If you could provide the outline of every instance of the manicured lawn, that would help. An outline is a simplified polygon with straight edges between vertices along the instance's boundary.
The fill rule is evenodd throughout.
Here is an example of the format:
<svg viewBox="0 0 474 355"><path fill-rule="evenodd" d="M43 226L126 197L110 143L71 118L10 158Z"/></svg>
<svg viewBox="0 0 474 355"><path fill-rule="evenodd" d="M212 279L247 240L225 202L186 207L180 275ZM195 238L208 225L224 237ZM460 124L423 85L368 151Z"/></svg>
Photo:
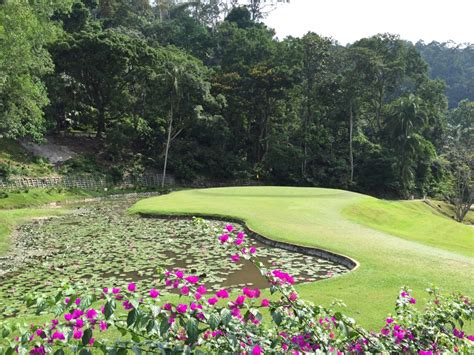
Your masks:
<svg viewBox="0 0 474 355"><path fill-rule="evenodd" d="M250 228L270 238L302 245L318 247L352 257L360 263L360 268L348 274L328 280L297 286L302 298L326 305L334 299L342 299L348 306L347 312L365 326L378 329L381 325L385 315L394 309L394 303L400 287L404 285L411 286L421 306L426 296L424 290L434 284L448 291L458 290L470 296L474 296L474 249L473 245L474 229L456 223L433 212L427 207L405 202L385 202L364 195L331 189L271 187L245 187L190 190L182 191L140 201L130 210L135 213L209 215L244 219Z"/></svg>

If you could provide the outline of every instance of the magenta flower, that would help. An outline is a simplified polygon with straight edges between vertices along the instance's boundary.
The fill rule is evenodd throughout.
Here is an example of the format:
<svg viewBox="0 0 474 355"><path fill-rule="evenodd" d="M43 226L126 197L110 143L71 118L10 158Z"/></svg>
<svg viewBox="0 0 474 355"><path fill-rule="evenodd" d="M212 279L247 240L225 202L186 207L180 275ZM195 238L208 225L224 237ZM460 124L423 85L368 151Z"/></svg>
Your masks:
<svg viewBox="0 0 474 355"><path fill-rule="evenodd" d="M36 335L40 337L43 336L44 332L42 329L37 329L36 331Z"/></svg>
<svg viewBox="0 0 474 355"><path fill-rule="evenodd" d="M68 313L64 315L65 320L67 321L71 321L73 319L73 315L69 313Z"/></svg>
<svg viewBox="0 0 474 355"><path fill-rule="evenodd" d="M206 287L204 285L200 285L197 289L197 292L202 295L206 293L207 291Z"/></svg>
<svg viewBox="0 0 474 355"><path fill-rule="evenodd" d="M80 297L79 299L78 297L75 301L75 303L78 307L80 305L81 301Z"/></svg>
<svg viewBox="0 0 474 355"><path fill-rule="evenodd" d="M120 293L120 288L113 288L112 291L113 294L117 294Z"/></svg>
<svg viewBox="0 0 474 355"><path fill-rule="evenodd" d="M130 283L129 283L128 287L128 291L133 292L137 291L136 290L136 284L132 282Z"/></svg>
<svg viewBox="0 0 474 355"><path fill-rule="evenodd" d="M237 238L239 239L243 239L245 236L244 232L240 231L239 233L238 231Z"/></svg>
<svg viewBox="0 0 474 355"><path fill-rule="evenodd" d="M261 304L262 307L268 307L270 305L270 301L267 299L262 299Z"/></svg>
<svg viewBox="0 0 474 355"><path fill-rule="evenodd" d="M109 292L109 289L106 287L103 288L103 293L106 294Z"/></svg>
<svg viewBox="0 0 474 355"><path fill-rule="evenodd" d="M234 229L234 227L232 225L228 224L227 223L226 227L225 227L228 232L232 232Z"/></svg>
<svg viewBox="0 0 474 355"><path fill-rule="evenodd" d="M390 317L386 319L386 323L389 324L393 323L394 320Z"/></svg>
<svg viewBox="0 0 474 355"><path fill-rule="evenodd" d="M249 250L250 254L255 254L256 252L256 248L252 246Z"/></svg>
<svg viewBox="0 0 474 355"><path fill-rule="evenodd" d="M467 339L474 342L474 335L470 335L466 337Z"/></svg>
<svg viewBox="0 0 474 355"><path fill-rule="evenodd" d="M223 244L229 239L229 235L227 234L222 234L219 238L220 242Z"/></svg>
<svg viewBox="0 0 474 355"><path fill-rule="evenodd" d="M231 315L240 319L242 316L239 308L233 308L231 311Z"/></svg>
<svg viewBox="0 0 474 355"><path fill-rule="evenodd" d="M68 297L65 298L65 302L67 305L70 301L70 298Z"/></svg>
<svg viewBox="0 0 474 355"><path fill-rule="evenodd" d="M133 308L133 305L127 300L125 300L122 304L125 310L129 310Z"/></svg>
<svg viewBox="0 0 474 355"><path fill-rule="evenodd" d="M402 291L401 293L401 297L406 297L410 295L406 292L406 291Z"/></svg>
<svg viewBox="0 0 474 355"><path fill-rule="evenodd" d="M82 338L83 334L83 331L79 329L74 329L73 334L73 338L77 340Z"/></svg>
<svg viewBox="0 0 474 355"><path fill-rule="evenodd" d="M234 303L237 305L243 305L245 301L245 296L241 295L239 295L236 299Z"/></svg>
<svg viewBox="0 0 474 355"><path fill-rule="evenodd" d="M106 322L105 321L101 321L99 325L100 330L103 331L107 330L107 326L108 327Z"/></svg>
<svg viewBox="0 0 474 355"><path fill-rule="evenodd" d="M168 310L166 311L171 311L172 307L173 306L169 303L167 303L163 305L163 309Z"/></svg>
<svg viewBox="0 0 474 355"><path fill-rule="evenodd" d="M79 309L75 309L72 314L73 318L76 319L82 316L84 313L83 311Z"/></svg>
<svg viewBox="0 0 474 355"><path fill-rule="evenodd" d="M77 319L75 324L77 328L82 328L84 325L84 321L81 319Z"/></svg>
<svg viewBox="0 0 474 355"><path fill-rule="evenodd" d="M223 289L219 290L216 294L216 295L219 299L220 298L224 299L229 297L229 294L227 290L226 289Z"/></svg>
<svg viewBox="0 0 474 355"><path fill-rule="evenodd" d="M89 345L92 346L94 345L95 341L94 337L93 339L92 337L89 341Z"/></svg>
<svg viewBox="0 0 474 355"><path fill-rule="evenodd" d="M98 317L96 316L98 315L96 310L94 309L89 309L86 313L86 317L90 320L92 320Z"/></svg>
<svg viewBox="0 0 474 355"><path fill-rule="evenodd" d="M63 333L56 331L52 336L52 340L65 340L65 337Z"/></svg>
<svg viewBox="0 0 474 355"><path fill-rule="evenodd" d="M186 313L187 309L188 306L185 304L178 304L176 307L177 312L180 313Z"/></svg>
<svg viewBox="0 0 474 355"><path fill-rule="evenodd" d="M235 246L236 244L237 246L242 244L243 242L243 240L241 239L236 239L234 242Z"/></svg>
<svg viewBox="0 0 474 355"><path fill-rule="evenodd" d="M290 301L295 301L299 298L298 297L297 293L293 292L292 292L289 297Z"/></svg>
<svg viewBox="0 0 474 355"><path fill-rule="evenodd" d="M263 354L263 351L259 345L255 345L252 349L252 355L259 355Z"/></svg>
<svg viewBox="0 0 474 355"><path fill-rule="evenodd" d="M184 275L184 272L180 270L177 270L175 273L176 277L180 279L183 279Z"/></svg>
<svg viewBox="0 0 474 355"><path fill-rule="evenodd" d="M197 292L196 294L195 292L195 298L196 300L200 300L202 297L202 295L201 294Z"/></svg>
<svg viewBox="0 0 474 355"><path fill-rule="evenodd" d="M208 302L210 305L215 305L218 301L218 299L214 297L213 297L209 299Z"/></svg>
<svg viewBox="0 0 474 355"><path fill-rule="evenodd" d="M232 262L236 263L237 262L240 260L240 256L237 254L233 254L231 257Z"/></svg>
<svg viewBox="0 0 474 355"><path fill-rule="evenodd" d="M161 293L157 290L153 288L149 291L151 292L149 293L151 298L157 298L160 294Z"/></svg>
<svg viewBox="0 0 474 355"><path fill-rule="evenodd" d="M191 276L193 275L186 277L185 280L192 284L196 284L199 280L199 277L197 276Z"/></svg>
<svg viewBox="0 0 474 355"><path fill-rule="evenodd" d="M409 302L412 304L416 304L416 299L412 297L412 298L409 299Z"/></svg>
<svg viewBox="0 0 474 355"><path fill-rule="evenodd" d="M182 295L188 295L189 293L189 287L185 286L184 285L181 289L181 291L180 291Z"/></svg>

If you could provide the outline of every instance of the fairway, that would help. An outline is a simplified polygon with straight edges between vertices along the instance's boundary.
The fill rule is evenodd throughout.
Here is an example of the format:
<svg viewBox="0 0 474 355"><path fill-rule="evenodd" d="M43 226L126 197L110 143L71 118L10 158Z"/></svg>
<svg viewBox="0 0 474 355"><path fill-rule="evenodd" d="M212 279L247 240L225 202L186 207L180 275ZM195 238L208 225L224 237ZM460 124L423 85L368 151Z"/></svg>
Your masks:
<svg viewBox="0 0 474 355"><path fill-rule="evenodd" d="M218 188L181 191L140 201L131 208L131 212L152 214L203 215L237 218L243 220L253 230L269 238L300 245L317 247L351 257L360 263L360 267L348 274L328 280L297 286L302 298L318 303L328 304L334 299L340 299L348 305L347 312L365 326L376 329L381 326L385 315L393 309L395 299L401 286L407 285L412 288L420 306L427 295L424 290L433 284L447 291L458 290L469 296L474 296L474 278L471 273L474 268L474 229L454 222L433 212L427 207L418 205L414 202L407 203L387 202L363 195L340 190L313 188L261 187L239 187L235 188Z"/></svg>

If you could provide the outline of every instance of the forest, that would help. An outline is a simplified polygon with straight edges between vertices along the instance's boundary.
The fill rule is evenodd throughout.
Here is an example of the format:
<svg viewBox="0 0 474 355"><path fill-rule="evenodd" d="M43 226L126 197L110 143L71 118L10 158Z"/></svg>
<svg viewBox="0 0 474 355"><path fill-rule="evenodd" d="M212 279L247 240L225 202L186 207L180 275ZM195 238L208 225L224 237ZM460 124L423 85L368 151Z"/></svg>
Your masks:
<svg viewBox="0 0 474 355"><path fill-rule="evenodd" d="M378 34L345 46L332 39L310 32L300 38L280 38L262 22L271 3L256 0L231 2L219 0L186 2L161 0L152 5L146 0L61 0L28 2L2 0L0 10L0 135L5 139L26 138L41 141L45 135L91 135L100 144L101 152L90 160L109 161L113 169L119 167L122 171L166 170L182 181L250 181L278 185L334 187L388 197L441 196L464 204L473 199L474 85L474 46L470 44L408 42L394 34Z"/></svg>

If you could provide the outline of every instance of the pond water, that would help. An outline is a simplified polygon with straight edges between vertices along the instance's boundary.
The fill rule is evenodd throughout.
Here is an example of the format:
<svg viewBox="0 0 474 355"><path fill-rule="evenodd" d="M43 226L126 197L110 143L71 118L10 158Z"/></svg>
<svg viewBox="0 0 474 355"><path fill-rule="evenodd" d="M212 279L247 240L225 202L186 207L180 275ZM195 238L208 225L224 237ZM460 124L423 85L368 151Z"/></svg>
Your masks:
<svg viewBox="0 0 474 355"><path fill-rule="evenodd" d="M157 267L170 269L181 268L190 273L199 275L208 288L216 290L225 287L231 289L246 286L265 288L267 284L256 268L248 261L233 262L213 235L206 235L189 219L143 218L125 213L138 197L124 197L79 204L71 213L64 216L34 221L19 228L14 235L12 252L0 260L0 313L7 315L11 306L15 307L21 305L21 296L28 292L51 292L56 290L62 280L69 280L73 283L83 283L92 288L108 286L124 287L130 281L136 281L138 288L156 287L163 290L163 286L157 283ZM247 242L257 247L258 255L267 266L279 268L293 275L297 283L315 281L332 277L350 271L345 267L326 260L263 245L248 237ZM224 228L226 222L210 221L215 227Z"/></svg>

